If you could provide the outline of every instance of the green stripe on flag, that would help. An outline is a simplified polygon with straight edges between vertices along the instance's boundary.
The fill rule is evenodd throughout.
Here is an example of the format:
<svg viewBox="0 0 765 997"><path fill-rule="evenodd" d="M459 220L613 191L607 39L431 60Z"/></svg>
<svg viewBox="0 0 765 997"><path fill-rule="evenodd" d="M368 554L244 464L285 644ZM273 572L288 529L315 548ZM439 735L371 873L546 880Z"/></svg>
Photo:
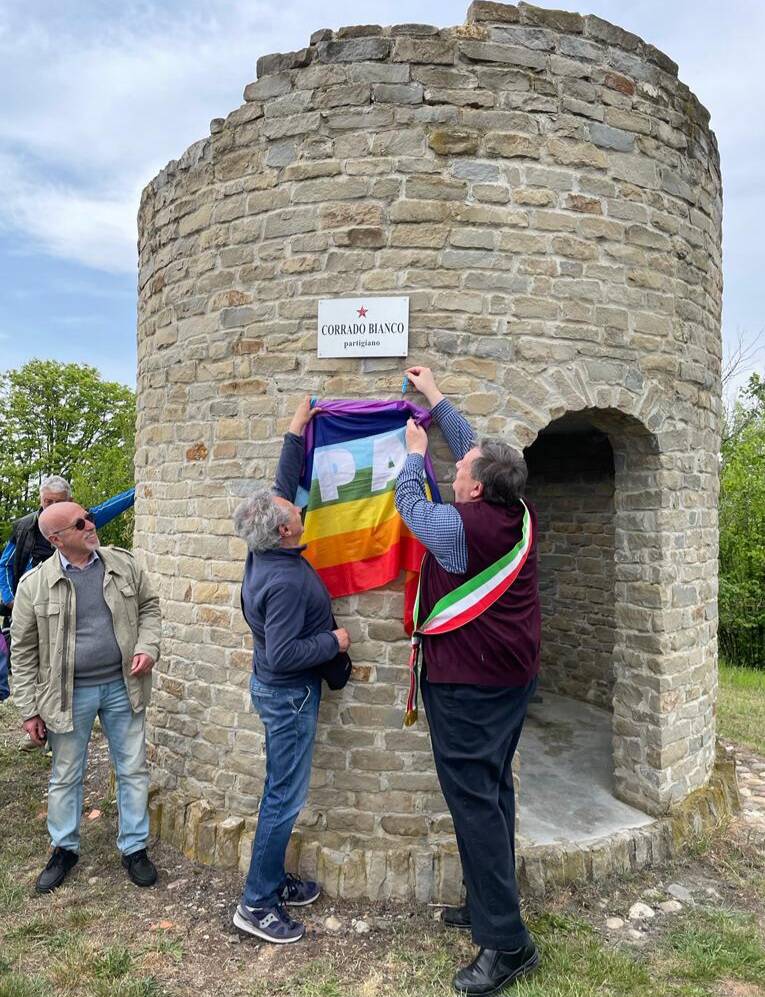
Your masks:
<svg viewBox="0 0 765 997"><path fill-rule="evenodd" d="M372 468L363 468L358 470L352 481L337 487L338 498L324 501L322 498L318 479L314 478L311 483L307 509L311 510L326 507L360 499L375 497L395 489L396 478L392 479L384 488L379 488L373 494L371 490L372 482Z"/></svg>

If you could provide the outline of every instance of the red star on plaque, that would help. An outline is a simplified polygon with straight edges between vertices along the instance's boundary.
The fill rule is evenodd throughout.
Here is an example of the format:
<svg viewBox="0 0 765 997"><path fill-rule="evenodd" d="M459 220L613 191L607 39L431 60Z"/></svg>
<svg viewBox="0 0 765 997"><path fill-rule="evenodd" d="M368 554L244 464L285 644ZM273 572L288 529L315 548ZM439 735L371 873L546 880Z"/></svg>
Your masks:
<svg viewBox="0 0 765 997"><path fill-rule="evenodd" d="M366 317L367 313L367 309L363 306L357 311L359 317Z"/></svg>

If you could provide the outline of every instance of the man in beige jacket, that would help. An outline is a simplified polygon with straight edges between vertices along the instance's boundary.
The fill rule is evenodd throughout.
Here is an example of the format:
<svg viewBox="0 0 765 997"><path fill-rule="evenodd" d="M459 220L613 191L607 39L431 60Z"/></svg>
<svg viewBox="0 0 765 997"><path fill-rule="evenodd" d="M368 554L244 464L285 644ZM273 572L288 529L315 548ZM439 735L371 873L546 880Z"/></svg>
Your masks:
<svg viewBox="0 0 765 997"><path fill-rule="evenodd" d="M24 729L37 744L48 740L53 756L48 803L48 827L54 851L35 884L37 892L48 893L58 887L78 860L84 776L88 745L95 717L99 716L116 770L119 831L117 842L127 874L137 886L151 886L156 880L156 869L147 856L149 781L145 750L145 709L150 696L151 670L158 659L161 627L158 599L131 553L118 547L101 547L90 513L74 502L60 502L44 510L39 516L39 529L55 549L55 555L23 576L16 594L11 632L14 673L14 699L22 715Z"/></svg>

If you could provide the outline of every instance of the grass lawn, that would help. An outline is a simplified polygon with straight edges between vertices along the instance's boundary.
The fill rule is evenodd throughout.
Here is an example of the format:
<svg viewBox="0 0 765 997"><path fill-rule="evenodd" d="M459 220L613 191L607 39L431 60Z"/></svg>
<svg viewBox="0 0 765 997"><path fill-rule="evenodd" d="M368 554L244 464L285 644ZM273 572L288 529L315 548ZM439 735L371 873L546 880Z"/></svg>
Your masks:
<svg viewBox="0 0 765 997"><path fill-rule="evenodd" d="M240 939L230 924L242 877L196 865L159 842L151 847L161 873L159 886L139 891L126 880L114 846L116 820L103 738L95 735L86 789L82 859L63 887L49 898L34 895L32 885L46 858L45 795L49 763L41 753L18 753L18 717L11 703L0 705L0 997L399 997L439 997L451 993L451 975L475 954L469 937L443 928L427 905L338 901L325 898L303 912L309 931L305 941L285 949ZM765 851L740 817L692 849L685 859L631 878L572 890L527 904L526 915L542 954L539 972L510 991L520 997L765 997ZM762 725L763 686L723 671L720 726L725 737L738 738L765 753L765 729ZM683 884L692 892L694 903L672 913L659 910L671 883ZM629 922L628 910L639 899L657 912L650 920ZM341 920L341 931L329 932L324 922L330 913ZM354 931L353 918L364 918L372 930L363 934ZM606 917L623 918L623 927L608 930Z"/></svg>
<svg viewBox="0 0 765 997"><path fill-rule="evenodd" d="M719 695L717 711L718 723L718 734L730 740L744 745L765 756L765 669L759 670L728 665L721 661L719 672Z"/></svg>

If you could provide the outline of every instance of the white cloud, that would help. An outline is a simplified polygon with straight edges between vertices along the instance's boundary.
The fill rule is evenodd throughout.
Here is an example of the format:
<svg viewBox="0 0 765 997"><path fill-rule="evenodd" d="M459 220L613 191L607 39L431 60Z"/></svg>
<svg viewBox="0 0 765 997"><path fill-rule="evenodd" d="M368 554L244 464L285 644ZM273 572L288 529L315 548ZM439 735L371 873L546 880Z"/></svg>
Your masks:
<svg viewBox="0 0 765 997"><path fill-rule="evenodd" d="M224 115L238 105L244 85L255 77L255 62L264 53L302 48L315 28L367 22L423 21L440 24L461 24L470 0L328 0L319 9L303 0L184 0L126 0L121 5L96 0L7 0L0 8L0 56L4 78L14 82L4 97L0 128L0 226L11 227L38 250L102 270L133 274L135 267L135 215L141 188L169 159L178 158L189 144L206 134L210 118ZM710 110L720 143L726 186L726 328L758 331L765 308L760 271L761 163L765 155L765 129L755 126L765 100L759 67L765 8L758 0L740 0L721 18L718 0L637 0L627 6L614 0L592 0L567 6L595 13L636 32L678 61L682 78ZM560 0L540 0L546 6L561 6Z"/></svg>
<svg viewBox="0 0 765 997"><path fill-rule="evenodd" d="M77 262L96 269L114 272L134 272L136 265L135 234L135 196L111 197L82 186L78 187L37 175L32 170L22 171L19 162L7 157L0 157L0 184L3 190L2 220L5 226L19 230L49 254Z"/></svg>
<svg viewBox="0 0 765 997"><path fill-rule="evenodd" d="M0 204L0 225L14 228L45 252L106 271L135 272L135 219L141 188L163 165L206 132L210 119L238 105L244 85L255 76L255 62L269 33L262 3L239 2L216 14L205 13L199 3L176 8L169 4L133 3L117 8L99 4L67 11L11 4L0 17L0 56L5 76L16 82L6 99L0 123L2 200Z"/></svg>
<svg viewBox="0 0 765 997"><path fill-rule="evenodd" d="M382 11L371 1L362 4L333 0L319 13L294 0L277 5L257 0L162 2L131 0L115 6L99 0L37 0L33 5L17 0L8 0L0 10L0 60L5 78L14 80L14 89L5 96L0 124L0 184L0 226L14 228L41 251L99 269L121 273L135 271L135 217L142 186L193 142L207 134L210 120L238 107L244 86L255 78L255 64L260 55L307 45L310 33L326 18L336 26L382 16L391 21L412 19L416 14L443 18L447 14L434 3L411 4L395 0ZM464 19L464 7L453 3L455 23Z"/></svg>

